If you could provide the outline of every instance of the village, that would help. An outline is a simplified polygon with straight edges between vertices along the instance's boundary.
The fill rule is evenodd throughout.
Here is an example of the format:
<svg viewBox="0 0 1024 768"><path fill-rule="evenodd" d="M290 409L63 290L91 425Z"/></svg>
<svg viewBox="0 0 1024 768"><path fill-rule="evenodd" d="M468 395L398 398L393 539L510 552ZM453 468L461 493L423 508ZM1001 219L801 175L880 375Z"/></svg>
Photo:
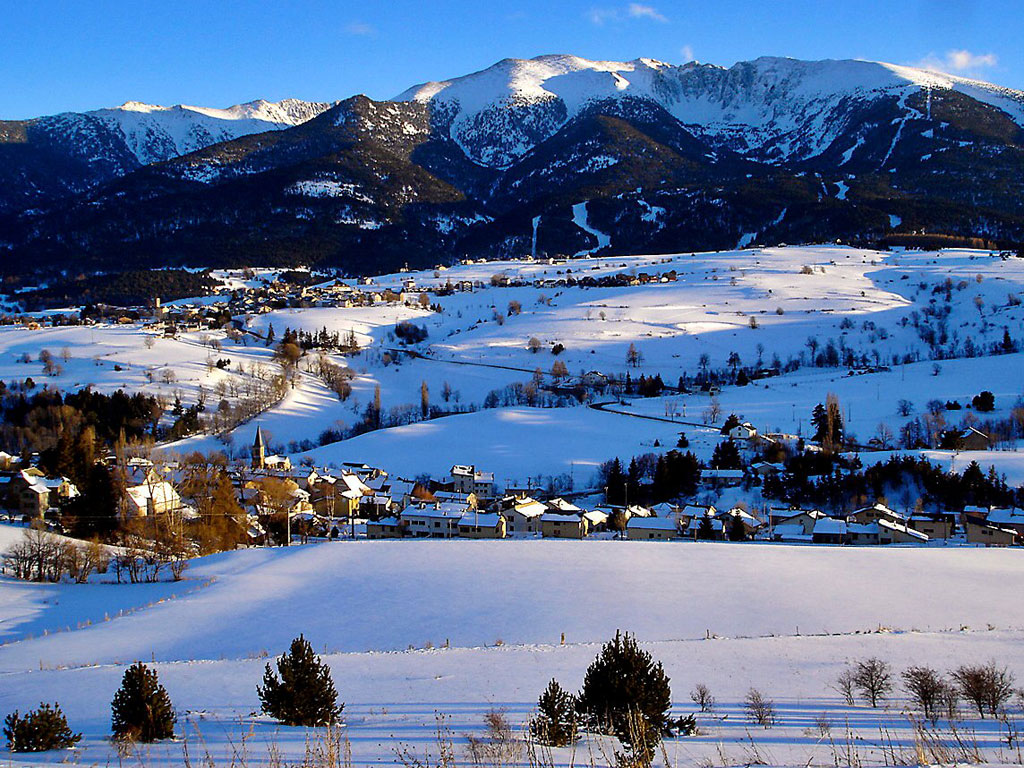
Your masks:
<svg viewBox="0 0 1024 768"><path fill-rule="evenodd" d="M425 538L446 539L619 539L634 541L707 541L831 545L887 545L1008 547L1024 543L1024 510L966 505L959 510L898 512L880 501L840 514L768 502L752 508L742 502L723 509L681 498L654 504L611 504L598 493L572 494L574 501L532 487L500 487L492 473L470 465L454 465L444 479L407 479L390 475L385 469L351 461L333 469L293 464L287 456L270 454L260 428L256 428L249 462L209 464L199 455L180 461L131 457L119 462L115 455L103 459L123 488L117 507L121 526L141 524L183 531L207 515L224 514L236 528L238 546L282 546L324 540ZM67 477L49 477L36 466L21 467L19 458L0 453L0 484L9 521L65 532L63 507L80 493ZM758 461L743 469L701 469L699 488L711 491L737 487L786 471L783 464ZM213 511L201 495L209 490L190 481L197 469L219 472L230 479L232 503ZM758 432L750 423L733 426L728 442L754 441Z"/></svg>

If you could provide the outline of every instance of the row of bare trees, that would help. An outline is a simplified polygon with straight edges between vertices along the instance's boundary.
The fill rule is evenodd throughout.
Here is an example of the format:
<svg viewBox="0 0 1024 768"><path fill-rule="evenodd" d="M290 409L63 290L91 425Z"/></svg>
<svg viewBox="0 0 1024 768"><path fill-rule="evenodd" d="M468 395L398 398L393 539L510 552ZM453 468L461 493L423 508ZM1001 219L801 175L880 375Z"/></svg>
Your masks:
<svg viewBox="0 0 1024 768"><path fill-rule="evenodd" d="M39 525L27 528L21 540L10 548L3 559L4 571L17 579L39 582L57 582L68 580L78 583L86 583L92 574L104 574L112 569L119 583L125 581L132 583L160 581L167 572L174 581L180 580L188 564L191 548L182 536L173 534L166 525L153 523L147 525L148 531L137 525L119 532L115 546L105 546L96 541L82 542L52 534Z"/></svg>
<svg viewBox="0 0 1024 768"><path fill-rule="evenodd" d="M10 548L4 558L4 571L13 577L27 581L46 582L57 582L67 578L77 583L85 583L92 573L105 573L109 566L110 558L106 548L97 542L77 542L54 535L37 526L27 529L22 540Z"/></svg>
<svg viewBox="0 0 1024 768"><path fill-rule="evenodd" d="M956 719L959 715L961 699L971 702L980 717L1004 717L1008 706L1016 694L1024 701L1024 691L1015 690L1015 676L1005 667L1000 667L994 660L983 664L962 665L944 675L933 668L921 665L909 667L900 676L904 690L914 706L921 710L925 718L934 724L939 718ZM835 686L848 705L854 706L857 696L874 708L894 691L895 675L890 665L877 657L855 662L840 675Z"/></svg>

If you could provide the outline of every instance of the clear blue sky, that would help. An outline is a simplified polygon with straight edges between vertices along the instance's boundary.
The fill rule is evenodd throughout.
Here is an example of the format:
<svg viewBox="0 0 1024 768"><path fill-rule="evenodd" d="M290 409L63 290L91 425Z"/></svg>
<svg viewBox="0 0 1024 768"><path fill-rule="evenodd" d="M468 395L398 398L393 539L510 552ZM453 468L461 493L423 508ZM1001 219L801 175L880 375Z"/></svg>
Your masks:
<svg viewBox="0 0 1024 768"><path fill-rule="evenodd" d="M1024 8L1019 0L726 0L505 0L333 0L173 0L27 0L5 3L0 34L0 118L14 118L115 105L129 99L161 104L186 103L220 107L261 97L275 100L291 96L311 100L336 100L358 93L385 99L422 80L446 78L481 69L504 57L529 57L546 53L572 53L590 58L629 59L644 56L677 63L691 59L724 65L766 54L806 58L862 58L905 63L925 62L1016 88L1024 88Z"/></svg>

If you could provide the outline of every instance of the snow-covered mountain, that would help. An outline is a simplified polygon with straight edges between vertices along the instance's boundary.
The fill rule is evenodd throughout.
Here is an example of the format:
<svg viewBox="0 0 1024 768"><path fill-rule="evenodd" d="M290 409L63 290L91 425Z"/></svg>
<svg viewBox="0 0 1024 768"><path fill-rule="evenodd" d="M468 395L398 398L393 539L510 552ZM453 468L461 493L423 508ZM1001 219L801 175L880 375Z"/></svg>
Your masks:
<svg viewBox="0 0 1024 768"><path fill-rule="evenodd" d="M627 62L593 61L571 56L545 56L529 60L507 59L472 75L413 87L389 102L356 96L335 105L255 102L223 110L129 104L110 110L0 125L0 248L31 256L31 264L67 265L84 257L108 270L130 263L158 266L199 258L206 264L325 262L360 272L442 262L455 257L591 253L668 253L786 242L920 243L922 237L947 238L940 242L1017 248L1024 244L1024 93L966 78L892 64L858 61L762 58L725 68L693 62L679 66L648 59Z"/></svg>
<svg viewBox="0 0 1024 768"><path fill-rule="evenodd" d="M259 100L222 109L180 105L165 107L130 101L117 107L79 114L66 114L42 119L52 124L57 121L95 120L122 137L131 152L142 165L165 160L246 135L291 127L302 123L330 108L333 104L288 99L278 102Z"/></svg>
<svg viewBox="0 0 1024 768"><path fill-rule="evenodd" d="M288 99L278 102L256 101L219 109L179 105L166 107L130 101L118 107L79 113L70 112L28 120L0 122L0 145L5 161L0 169L0 180L7 189L0 197L0 212L47 203L58 198L80 193L143 166L177 157L212 145L252 134L294 127L329 109L333 104Z"/></svg>
<svg viewBox="0 0 1024 768"><path fill-rule="evenodd" d="M934 90L957 92L1006 112L1020 125L1024 125L1024 93L970 79L898 65L856 60L805 61L767 56L727 68L693 62L679 66L644 58L628 62L593 61L574 56L554 55L525 60L508 58L482 71L454 79L417 85L395 98L400 101L414 101L430 105L439 123L476 163L505 169L587 109L603 102L639 100L656 103L699 136L748 156L769 161L804 160L822 154L851 123L854 111L888 99L905 106L910 95Z"/></svg>

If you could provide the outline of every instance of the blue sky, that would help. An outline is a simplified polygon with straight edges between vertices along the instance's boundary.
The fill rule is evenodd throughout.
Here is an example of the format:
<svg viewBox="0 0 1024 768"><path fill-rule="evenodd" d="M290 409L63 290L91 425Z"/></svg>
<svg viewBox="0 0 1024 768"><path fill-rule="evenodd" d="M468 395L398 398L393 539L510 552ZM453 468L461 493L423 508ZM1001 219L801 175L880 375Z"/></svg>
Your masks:
<svg viewBox="0 0 1024 768"><path fill-rule="evenodd" d="M335 100L359 93L385 99L422 80L442 79L481 69L504 57L529 57L547 53L572 53L586 57L622 60L643 56L679 63L692 59L724 65L766 54L807 58L862 58L933 66L1024 89L1024 20L1020 0L703 0L699 2L652 0L510 0L501 3L484 0L278 0L269 3L250 0L30 0L5 5L0 63L0 118L22 118L67 110L84 110L136 100L160 104L186 103L220 107L257 98Z"/></svg>

